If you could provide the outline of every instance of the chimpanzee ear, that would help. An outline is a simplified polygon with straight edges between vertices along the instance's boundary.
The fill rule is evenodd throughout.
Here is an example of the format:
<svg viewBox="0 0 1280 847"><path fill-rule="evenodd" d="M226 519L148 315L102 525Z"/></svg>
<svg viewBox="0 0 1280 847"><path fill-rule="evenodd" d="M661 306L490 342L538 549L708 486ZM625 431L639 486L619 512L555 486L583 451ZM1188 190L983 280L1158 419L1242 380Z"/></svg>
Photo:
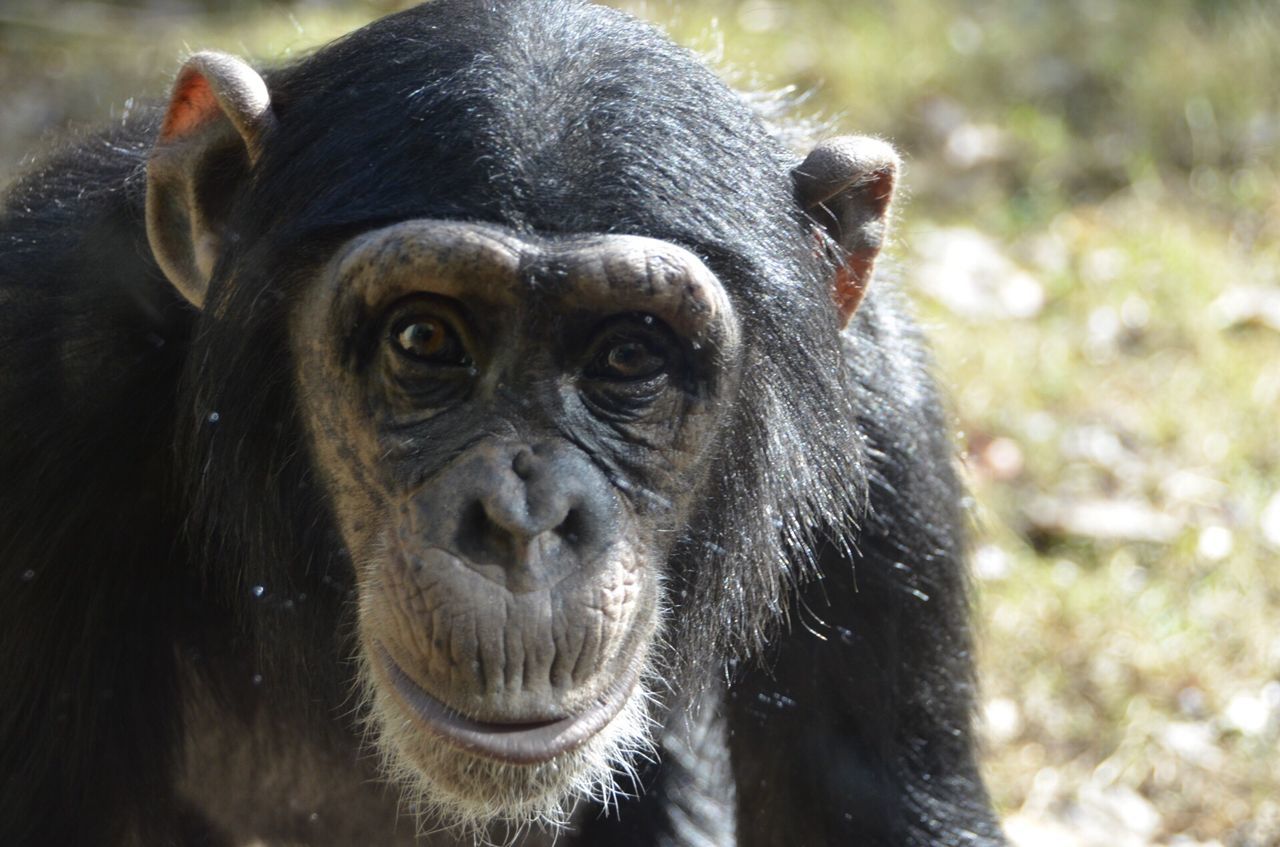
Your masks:
<svg viewBox="0 0 1280 847"><path fill-rule="evenodd" d="M147 165L146 219L149 242L159 265L176 288L194 305L202 307L213 267L224 245L226 219L234 197L261 153L263 141L274 123L268 90L262 77L240 59L216 52L200 52L189 58L176 78L167 112Z"/></svg>
<svg viewBox="0 0 1280 847"><path fill-rule="evenodd" d="M797 199L801 207L843 251L833 285L833 294L842 326L847 324L859 305L871 278L876 258L886 237L889 211L900 161L896 151L886 142L864 136L845 136L822 141L792 173Z"/></svg>

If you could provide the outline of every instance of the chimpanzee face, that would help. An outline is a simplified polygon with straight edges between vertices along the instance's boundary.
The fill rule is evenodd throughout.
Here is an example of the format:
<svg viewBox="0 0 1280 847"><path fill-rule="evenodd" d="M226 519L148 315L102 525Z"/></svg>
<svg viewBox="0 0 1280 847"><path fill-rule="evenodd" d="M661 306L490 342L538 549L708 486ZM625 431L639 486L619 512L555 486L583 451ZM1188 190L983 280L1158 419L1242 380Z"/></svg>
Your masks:
<svg viewBox="0 0 1280 847"><path fill-rule="evenodd" d="M388 758L426 776L431 798L459 810L487 804L545 814L566 791L604 780L622 748L644 743L655 631L661 618L663 565L699 488L710 443L736 382L739 326L722 283L694 254L674 244L632 236L528 237L494 226L417 219L359 235L340 247L310 286L290 326L304 415L344 538L357 567L360 645L373 722ZM530 778L517 782L502 774L523 765Z"/></svg>

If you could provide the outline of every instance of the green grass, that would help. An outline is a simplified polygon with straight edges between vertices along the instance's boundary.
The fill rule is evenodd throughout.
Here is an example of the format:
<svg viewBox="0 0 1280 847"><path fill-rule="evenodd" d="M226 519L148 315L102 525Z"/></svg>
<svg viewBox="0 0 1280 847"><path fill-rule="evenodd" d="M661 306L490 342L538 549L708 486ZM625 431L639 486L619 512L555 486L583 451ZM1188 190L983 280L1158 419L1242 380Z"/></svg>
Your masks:
<svg viewBox="0 0 1280 847"><path fill-rule="evenodd" d="M1070 817L1095 790L1133 789L1160 815L1149 841L1166 844L1176 835L1237 845L1280 844L1280 702L1265 727L1250 726L1248 707L1280 692L1280 551L1266 545L1259 524L1263 507L1280 489L1280 330L1256 326L1225 327L1212 304L1235 285L1280 289L1280 10L1267 2L1011 2L812 0L786 3L724 2L630 4L749 83L815 91L801 111L894 140L908 158L896 254L910 272L928 235L954 226L975 229L1043 288L1045 305L1033 318L965 317L921 293L917 298L949 387L974 490L985 577L979 581L983 683L1000 721L986 743L991 787L1003 811L1036 820ZM289 56L392 7L384 3L308 9L279 6L202 18L79 7L51 16L45 3L0 14L0 75L9 80L0 108L0 170L10 168L46 127L101 120L135 94L161 95L184 47L217 47L259 57ZM1043 499L1137 503L1175 523L1163 542L1115 540L1037 523L1034 506ZM992 461L992 439L1016 456L1012 465Z"/></svg>

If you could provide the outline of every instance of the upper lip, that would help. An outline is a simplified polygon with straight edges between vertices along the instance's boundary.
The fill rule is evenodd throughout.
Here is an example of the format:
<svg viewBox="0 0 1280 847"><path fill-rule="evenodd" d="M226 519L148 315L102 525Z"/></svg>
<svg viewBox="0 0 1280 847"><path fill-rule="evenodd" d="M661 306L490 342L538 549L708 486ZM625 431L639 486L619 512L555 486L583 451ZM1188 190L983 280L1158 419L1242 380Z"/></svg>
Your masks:
<svg viewBox="0 0 1280 847"><path fill-rule="evenodd" d="M616 716L630 696L639 676L639 663L633 661L602 695L580 712L556 719L521 722L493 722L479 721L462 715L427 692L395 661L383 645L378 644L376 650L381 665L387 675L396 698L434 734L472 753L514 764L535 764L544 762L580 746L602 729Z"/></svg>

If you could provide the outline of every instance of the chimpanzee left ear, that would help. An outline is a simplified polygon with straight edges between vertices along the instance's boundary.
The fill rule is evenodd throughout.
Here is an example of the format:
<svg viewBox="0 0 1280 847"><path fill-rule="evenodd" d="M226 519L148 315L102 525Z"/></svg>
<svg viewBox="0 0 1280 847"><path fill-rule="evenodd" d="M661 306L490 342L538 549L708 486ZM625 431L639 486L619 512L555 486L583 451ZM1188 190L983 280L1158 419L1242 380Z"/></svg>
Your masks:
<svg viewBox="0 0 1280 847"><path fill-rule="evenodd" d="M202 307L213 268L224 246L226 219L235 196L261 152L263 143L275 121L266 84L258 73L236 57L214 52L201 52L190 57L179 72L162 126L148 162L146 212L148 238L158 264L176 288L195 306Z"/></svg>
<svg viewBox="0 0 1280 847"><path fill-rule="evenodd" d="M842 327L846 325L860 304L871 278L876 258L886 238L889 211L900 161L894 148L881 140L860 136L843 136L821 142L792 173L797 199L801 207L843 251L833 285L833 294Z"/></svg>

